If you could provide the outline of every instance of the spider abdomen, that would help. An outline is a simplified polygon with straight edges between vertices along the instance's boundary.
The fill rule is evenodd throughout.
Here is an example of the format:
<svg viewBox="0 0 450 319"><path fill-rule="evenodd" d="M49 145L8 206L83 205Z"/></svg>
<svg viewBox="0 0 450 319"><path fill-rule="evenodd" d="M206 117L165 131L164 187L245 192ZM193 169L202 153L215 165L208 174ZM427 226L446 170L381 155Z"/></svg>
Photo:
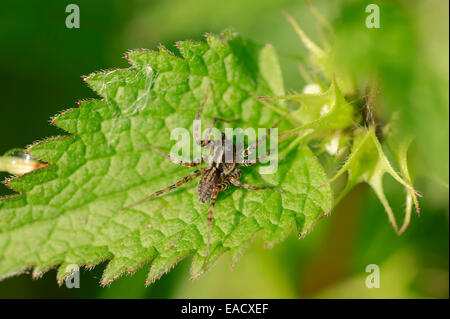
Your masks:
<svg viewBox="0 0 450 319"><path fill-rule="evenodd" d="M220 172L216 167L212 167L208 169L207 169L202 175L199 181L198 188L199 202L203 203L207 201L211 198L212 193L214 190L220 179Z"/></svg>

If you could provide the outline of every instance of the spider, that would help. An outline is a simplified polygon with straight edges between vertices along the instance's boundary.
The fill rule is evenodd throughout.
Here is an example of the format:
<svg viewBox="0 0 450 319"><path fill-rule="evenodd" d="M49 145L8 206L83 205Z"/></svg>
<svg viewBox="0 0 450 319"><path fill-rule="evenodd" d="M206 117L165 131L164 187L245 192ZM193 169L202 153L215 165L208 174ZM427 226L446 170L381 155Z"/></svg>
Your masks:
<svg viewBox="0 0 450 319"><path fill-rule="evenodd" d="M280 123L281 119L263 136L245 149L240 150L232 140L227 139L224 133L221 133L220 139L210 140L211 131L217 121L226 122L232 122L236 120L226 120L214 117L206 133L206 139L200 139L194 126L194 138L196 143L200 146L211 150L212 156L206 154L191 162L182 161L171 156L155 146L148 145L144 146L155 151L174 163L182 166L193 167L208 161L209 166L193 171L179 181L163 189L157 191L123 208L128 209L150 199L161 195L185 184L197 177L201 176L198 185L198 194L200 203L204 203L210 201L208 213L207 228L207 257L209 256L210 248L210 240L211 226L215 205L219 192L223 191L229 188L232 183L235 186L251 190L257 190L272 189L278 192L282 193L282 191L271 186L255 186L238 181L242 175L241 166L246 167L253 165L261 161L264 157L252 159L248 158L256 149L259 144L263 142L270 133L272 129ZM207 98L207 96L199 107L195 117L196 122L200 119L200 115ZM225 153L232 151L232 162L225 160ZM273 150L269 150L266 154L266 156L270 155ZM238 162L238 152L240 152L240 161Z"/></svg>

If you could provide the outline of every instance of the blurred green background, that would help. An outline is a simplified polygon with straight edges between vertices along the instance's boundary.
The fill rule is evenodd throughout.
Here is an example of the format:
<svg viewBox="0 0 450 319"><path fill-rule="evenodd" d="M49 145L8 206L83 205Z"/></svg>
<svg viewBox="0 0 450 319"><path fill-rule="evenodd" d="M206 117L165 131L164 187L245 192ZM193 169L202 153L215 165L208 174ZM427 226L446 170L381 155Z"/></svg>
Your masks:
<svg viewBox="0 0 450 319"><path fill-rule="evenodd" d="M72 297L97 298L405 298L449 298L449 220L448 197L449 151L449 80L448 2L444 0L426 1L370 1L311 1L335 26L337 42L336 61L363 79L375 71L380 77L385 115L402 109L401 126L405 133L414 132L417 138L409 155L417 189L423 194L421 216L414 215L407 231L400 237L395 234L381 205L370 188L364 185L356 187L326 219L319 221L313 232L299 241L294 233L284 242L271 249L264 249L262 241L258 236L234 270L230 269L230 258L226 255L205 275L194 281L189 280L189 258L183 261L169 273L149 288L143 286L148 267L144 267L133 276L124 276L107 288L100 288L98 283L105 263L90 271L81 271L81 289L58 288L55 279L56 271L49 271L42 279L35 281L28 274L0 281L0 298ZM161 43L175 52L174 41L189 39L201 39L204 32L219 32L229 26L256 42L273 44L279 53L287 89L299 90L305 85L297 69L298 60L306 54L306 50L282 14L282 9L288 11L314 40L319 38L315 20L304 0L129 0L125 1L97 0L64 1L60 0L3 0L0 15L0 155L12 148L25 146L39 139L65 133L48 124L51 116L65 109L76 106L78 100L96 96L82 83L81 76L97 70L128 67L123 55L129 48L155 48ZM401 219L404 209L404 191L388 179L385 184L389 200ZM367 14L364 9L369 2L380 5L381 29L367 29L364 24ZM65 8L70 3L77 3L81 12L81 29L65 28ZM378 264L381 272L381 288L368 290L365 285L367 264ZM0 195L12 193L2 185ZM0 173L0 180L8 175Z"/></svg>

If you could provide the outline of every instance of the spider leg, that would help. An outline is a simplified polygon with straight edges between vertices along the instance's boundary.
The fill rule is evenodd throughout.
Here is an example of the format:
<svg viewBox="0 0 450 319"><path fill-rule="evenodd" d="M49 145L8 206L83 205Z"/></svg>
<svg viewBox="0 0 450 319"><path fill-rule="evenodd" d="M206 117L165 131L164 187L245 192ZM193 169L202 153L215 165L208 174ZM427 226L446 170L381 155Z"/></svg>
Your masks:
<svg viewBox="0 0 450 319"><path fill-rule="evenodd" d="M194 178L202 174L206 169L207 168L201 168L203 169L199 169L192 172L176 183L169 186L161 190L159 190L145 197L138 201L124 207L121 209L127 209L135 206L141 203L157 196L161 195L182 185L190 181Z"/></svg>
<svg viewBox="0 0 450 319"><path fill-rule="evenodd" d="M171 161L172 162L179 165L183 166L192 167L196 166L203 162L203 158L199 157L201 158L194 159L192 162L188 162L182 161L170 156L170 155L164 152L155 146L147 145L142 147L147 148L149 148L155 151Z"/></svg>
<svg viewBox="0 0 450 319"><path fill-rule="evenodd" d="M230 182L229 180L225 180L219 184L218 185L217 187L219 188L219 191L223 191L227 189L228 189L229 185L230 187Z"/></svg>
<svg viewBox="0 0 450 319"><path fill-rule="evenodd" d="M239 168L235 168L235 170L231 173L229 177L234 177L236 179L237 179L241 178L242 174L242 172ZM228 180L226 181L230 182L228 177Z"/></svg>
<svg viewBox="0 0 450 319"><path fill-rule="evenodd" d="M213 119L210 125L210 126L206 132L206 139L204 140L200 140L199 144L198 142L197 144L203 147L204 147L209 143L209 139L211 134L211 132L216 122L222 119L214 118Z"/></svg>
<svg viewBox="0 0 450 319"><path fill-rule="evenodd" d="M236 119L232 120L228 120L216 117L214 117L206 133L206 139L204 140L201 139L198 124L200 120L200 115L205 104L209 96L210 87L208 85L207 92L205 98L202 102L197 112L195 117L194 128L194 137L195 141L199 146L204 147L209 143L209 140L212 129L217 121L225 122L227 123L236 121Z"/></svg>
<svg viewBox="0 0 450 319"><path fill-rule="evenodd" d="M236 119L229 120L216 117L214 117L210 125L210 126L206 132L206 139L204 140L200 140L196 139L196 143L201 146L204 147L209 143L209 139L213 128L217 122L222 122L229 123L237 121ZM197 136L198 138L198 135Z"/></svg>
<svg viewBox="0 0 450 319"><path fill-rule="evenodd" d="M257 147L260 143L264 142L268 135L270 135L272 128L270 128L268 133L265 134L259 139L255 142L250 145L245 149L242 151L242 155L243 157L247 157L247 156L255 151Z"/></svg>
<svg viewBox="0 0 450 319"><path fill-rule="evenodd" d="M258 163L262 160L271 155L276 148L272 148L263 156L258 158L249 160L250 159L243 160L243 162L239 164L242 166L247 167L248 167Z"/></svg>
<svg viewBox="0 0 450 319"><path fill-rule="evenodd" d="M255 151L259 144L266 140L267 136L270 136L271 132L272 134L272 129L278 126L279 123L284 119L286 115L284 116L283 116L269 129L268 133L264 134L260 139L250 145L245 149L242 152L243 157L247 157L247 156Z"/></svg>
<svg viewBox="0 0 450 319"><path fill-rule="evenodd" d="M208 215L207 234L207 252L205 261L209 256L210 250L210 240L211 226L213 215L215 203L219 192L221 189L221 187L219 186L214 189L214 190L210 200L210 206L208 211Z"/></svg>
<svg viewBox="0 0 450 319"><path fill-rule="evenodd" d="M276 187L269 186L265 186L261 187L255 186L249 184L243 183L238 180L234 177L230 177L229 179L232 184L236 186L251 190L259 190L268 189L272 189L278 192L282 193L282 191L275 188Z"/></svg>
<svg viewBox="0 0 450 319"><path fill-rule="evenodd" d="M194 133L194 137L196 144L197 144L203 147L204 145L209 144L206 142L205 144L203 140L201 140L199 129L200 131L200 129L198 125L200 120L200 115L205 104L209 96L210 87L208 84L206 95L204 99L200 105L195 117L194 125L193 129ZM214 121L212 124L213 127L214 123Z"/></svg>

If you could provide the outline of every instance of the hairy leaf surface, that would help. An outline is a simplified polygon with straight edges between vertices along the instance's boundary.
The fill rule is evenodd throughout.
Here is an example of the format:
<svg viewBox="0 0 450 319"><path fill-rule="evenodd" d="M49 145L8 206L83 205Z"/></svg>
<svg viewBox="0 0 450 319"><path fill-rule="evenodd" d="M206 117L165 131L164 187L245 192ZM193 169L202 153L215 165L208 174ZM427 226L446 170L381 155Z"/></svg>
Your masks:
<svg viewBox="0 0 450 319"><path fill-rule="evenodd" d="M126 58L132 63L130 68L96 73L84 78L88 85L100 95L102 99L81 101L79 108L67 110L54 118L52 122L72 135L49 139L35 144L29 149L30 155L51 165L8 181L8 186L22 194L0 201L0 276L4 278L33 268L33 277L39 277L49 269L59 265L57 277L60 282L74 271L73 265L92 267L105 260L109 260L101 282L107 284L126 272L131 273L146 263L151 267L146 282L151 283L185 257L193 255L192 277L200 276L223 252L230 251L236 260L256 232L262 230L268 246L280 241L296 226L298 232L304 234L312 228L316 220L331 210L332 196L329 186L318 188L328 180L322 168L306 145L301 145L292 149L280 160L277 172L271 175L260 175L257 166L244 169L243 181L257 185L274 185L284 190L283 195L270 190L250 191L233 187L219 194L212 225L210 256L206 259L207 217L208 203L199 204L195 181L164 195L127 210L123 207L184 177L193 169L175 165L155 152L142 146L149 145L157 146L168 152L176 141L171 140L171 131L176 128L191 128L195 113L209 90L210 94L202 114L202 122L208 125L213 116L229 119L240 119L232 126L245 127L271 127L277 119L276 114L258 102L257 95L284 95L283 83L276 55L271 46L258 46L228 31L223 36L207 35L205 43L188 41L176 43L182 57L178 57L162 47L159 51L138 50L128 52Z"/></svg>

